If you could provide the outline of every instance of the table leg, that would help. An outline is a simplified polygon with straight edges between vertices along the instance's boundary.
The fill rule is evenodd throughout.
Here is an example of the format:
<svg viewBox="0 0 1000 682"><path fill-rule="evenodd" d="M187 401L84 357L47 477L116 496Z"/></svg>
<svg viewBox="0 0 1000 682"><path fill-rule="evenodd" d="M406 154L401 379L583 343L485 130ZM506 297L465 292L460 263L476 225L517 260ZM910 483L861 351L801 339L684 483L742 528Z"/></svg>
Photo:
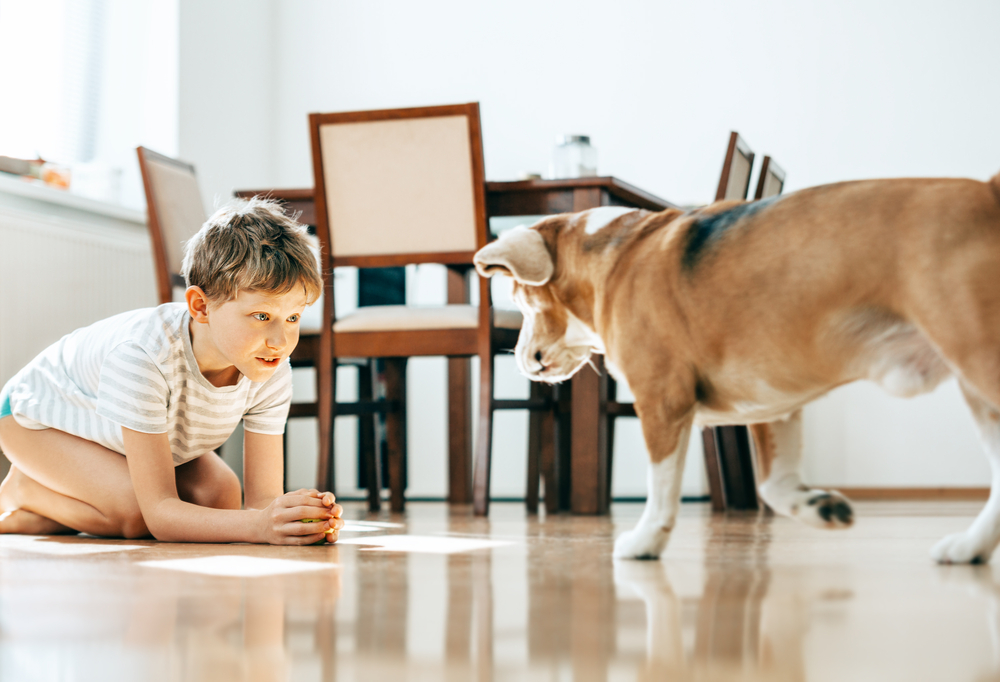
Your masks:
<svg viewBox="0 0 1000 682"><path fill-rule="evenodd" d="M608 459L607 378L603 366L603 358L599 355L592 355L591 359L598 371L586 366L572 377L571 428L571 512L577 514L607 514L609 510L608 487Z"/></svg>
<svg viewBox="0 0 1000 682"><path fill-rule="evenodd" d="M606 412L607 398L607 385L602 356L592 355L591 359L599 373L588 367L582 369L572 378L571 463L570 487L571 491L571 511L576 514L607 514L609 510L607 465L609 448ZM604 193L598 188L578 188L573 191L573 210L577 212L601 206L604 201Z"/></svg>

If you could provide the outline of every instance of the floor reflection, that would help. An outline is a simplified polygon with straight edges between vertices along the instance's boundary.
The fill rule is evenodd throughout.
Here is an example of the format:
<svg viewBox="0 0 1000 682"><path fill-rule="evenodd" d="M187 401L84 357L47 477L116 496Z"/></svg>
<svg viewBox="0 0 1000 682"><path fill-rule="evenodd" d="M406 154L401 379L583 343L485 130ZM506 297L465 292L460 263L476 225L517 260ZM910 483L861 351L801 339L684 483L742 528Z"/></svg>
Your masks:
<svg viewBox="0 0 1000 682"><path fill-rule="evenodd" d="M302 582L302 574L247 578L201 575L151 568L122 561L103 563L77 561L67 575L68 565L24 560L15 562L5 558L0 580L0 680L206 680L272 681L290 679L294 665L289 641L307 639L306 647L321 672L320 679L330 679L335 641L330 630L341 586L339 569L333 568Z"/></svg>
<svg viewBox="0 0 1000 682"><path fill-rule="evenodd" d="M806 622L799 597L771 590L772 574L768 554L771 538L770 525L773 517L761 514L743 517L736 525L708 524L700 595L680 599L675 593L668 578L670 562L615 561L615 581L638 595L644 604L646 619L646 661L637 679L716 679L738 674L741 679L806 680L803 652Z"/></svg>
<svg viewBox="0 0 1000 682"><path fill-rule="evenodd" d="M825 533L764 515L688 516L662 562L614 561L609 558L615 527L605 519L525 517L519 508L490 521L439 511L422 516L416 504L404 527L385 526L374 532L435 540L422 550L388 551L388 545L298 548L106 543L84 538L0 540L0 680L297 681L396 679L493 680L774 680L792 682L821 679L1000 680L1000 566L937 566L926 560L927 538L958 522L895 514L872 518L859 533ZM503 541L493 548L439 553L442 538ZM314 562L304 572L243 578L250 570L292 570L295 562ZM236 571L238 576L183 572L154 565Z"/></svg>

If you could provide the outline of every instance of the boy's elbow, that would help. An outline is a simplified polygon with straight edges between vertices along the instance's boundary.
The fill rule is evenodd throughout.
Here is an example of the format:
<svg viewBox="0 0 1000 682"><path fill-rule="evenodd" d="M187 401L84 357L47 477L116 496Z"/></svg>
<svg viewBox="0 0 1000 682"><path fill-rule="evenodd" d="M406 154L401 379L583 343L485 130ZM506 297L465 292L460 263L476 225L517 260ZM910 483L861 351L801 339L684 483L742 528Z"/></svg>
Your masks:
<svg viewBox="0 0 1000 682"><path fill-rule="evenodd" d="M151 535L155 540L166 542L174 542L184 540L179 535L177 525L173 520L169 511L163 509L163 504L156 504L144 517L140 513L138 522L134 524L132 531L141 533L145 530L144 535L137 535L132 537L147 537Z"/></svg>
<svg viewBox="0 0 1000 682"><path fill-rule="evenodd" d="M176 528L172 527L172 524L152 521L148 525L148 529L145 536L133 536L136 537L144 537L151 536L155 539L162 542L178 542L186 540L179 533Z"/></svg>

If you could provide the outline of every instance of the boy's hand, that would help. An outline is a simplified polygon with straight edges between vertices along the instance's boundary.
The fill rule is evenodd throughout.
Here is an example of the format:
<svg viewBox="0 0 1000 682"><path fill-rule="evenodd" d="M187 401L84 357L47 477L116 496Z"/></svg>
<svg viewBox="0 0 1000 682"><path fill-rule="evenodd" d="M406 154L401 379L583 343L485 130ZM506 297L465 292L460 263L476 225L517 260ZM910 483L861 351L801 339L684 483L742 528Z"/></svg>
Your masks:
<svg viewBox="0 0 1000 682"><path fill-rule="evenodd" d="M259 536L262 542L273 544L290 544L297 545L312 544L325 539L330 542L335 542L344 522L340 517L343 510L341 506L335 503L335 497L329 492L321 493L314 489L300 489L283 495L277 498L265 509L260 512ZM302 519L319 519L320 523L302 523ZM328 530L334 531L327 535Z"/></svg>

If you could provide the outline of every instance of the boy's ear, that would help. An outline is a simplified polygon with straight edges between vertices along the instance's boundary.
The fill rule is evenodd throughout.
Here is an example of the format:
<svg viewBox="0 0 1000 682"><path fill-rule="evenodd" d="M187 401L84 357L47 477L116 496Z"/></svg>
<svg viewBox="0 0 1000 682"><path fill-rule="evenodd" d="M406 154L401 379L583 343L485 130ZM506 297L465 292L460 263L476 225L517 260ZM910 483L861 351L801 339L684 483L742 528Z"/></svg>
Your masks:
<svg viewBox="0 0 1000 682"><path fill-rule="evenodd" d="M501 274L509 275L519 282L529 285L540 286L548 282L554 271L554 263L543 238L537 230L519 227L506 232L496 241L482 248L474 257L474 263L479 273L485 277Z"/></svg>
<svg viewBox="0 0 1000 682"><path fill-rule="evenodd" d="M197 286L189 286L185 293L185 297L190 315L194 321L204 324L208 322L208 313L209 299L201 288Z"/></svg>

